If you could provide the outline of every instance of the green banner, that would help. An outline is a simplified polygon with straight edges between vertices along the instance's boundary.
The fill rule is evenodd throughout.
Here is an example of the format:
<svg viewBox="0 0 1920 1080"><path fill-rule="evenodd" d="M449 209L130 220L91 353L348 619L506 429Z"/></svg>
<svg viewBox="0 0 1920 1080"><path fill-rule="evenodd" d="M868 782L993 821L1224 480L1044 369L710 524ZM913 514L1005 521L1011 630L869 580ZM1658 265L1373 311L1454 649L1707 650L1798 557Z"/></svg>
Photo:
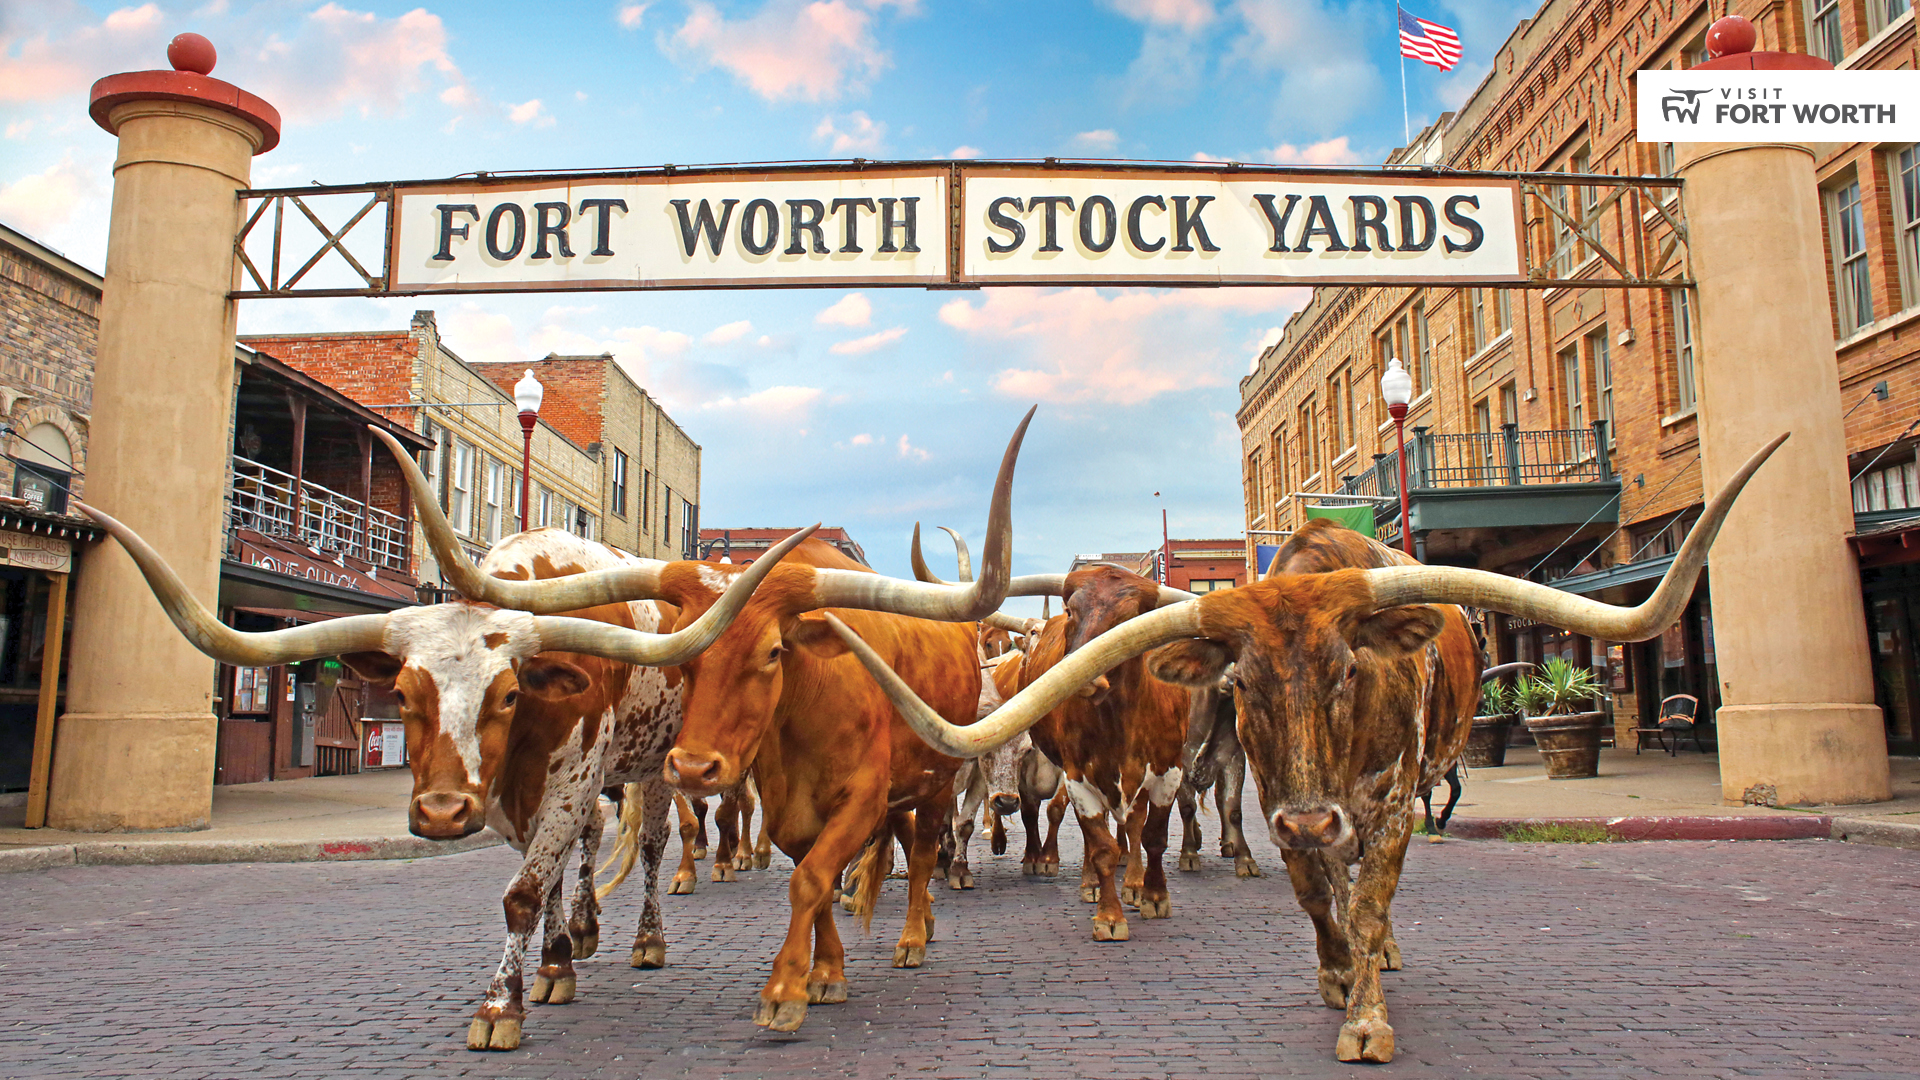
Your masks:
<svg viewBox="0 0 1920 1080"><path fill-rule="evenodd" d="M1323 518L1335 521L1345 527L1369 537L1375 537L1374 512L1370 505L1341 507L1310 504L1307 508L1307 518Z"/></svg>

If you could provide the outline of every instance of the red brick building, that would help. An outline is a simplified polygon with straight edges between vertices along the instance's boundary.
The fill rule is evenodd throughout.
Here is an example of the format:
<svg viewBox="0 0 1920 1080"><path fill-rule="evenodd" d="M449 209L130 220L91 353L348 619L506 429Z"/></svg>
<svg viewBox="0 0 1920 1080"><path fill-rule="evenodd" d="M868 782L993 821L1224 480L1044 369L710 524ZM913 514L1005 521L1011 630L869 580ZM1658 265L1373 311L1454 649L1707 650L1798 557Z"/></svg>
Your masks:
<svg viewBox="0 0 1920 1080"><path fill-rule="evenodd" d="M699 532L699 558L709 561L748 565L773 545L797 532L799 528L750 527L746 528L702 528ZM862 547L843 528L822 526L814 532L813 537L832 545L846 556L863 565L870 565Z"/></svg>
<svg viewBox="0 0 1920 1080"><path fill-rule="evenodd" d="M1170 554L1166 583L1174 588L1197 593L1242 586L1247 582L1249 565L1245 538L1219 539L1171 539L1168 543ZM1094 563L1112 563L1149 578L1159 579L1163 550L1155 547L1152 551L1090 554L1077 556L1069 567L1069 572Z"/></svg>

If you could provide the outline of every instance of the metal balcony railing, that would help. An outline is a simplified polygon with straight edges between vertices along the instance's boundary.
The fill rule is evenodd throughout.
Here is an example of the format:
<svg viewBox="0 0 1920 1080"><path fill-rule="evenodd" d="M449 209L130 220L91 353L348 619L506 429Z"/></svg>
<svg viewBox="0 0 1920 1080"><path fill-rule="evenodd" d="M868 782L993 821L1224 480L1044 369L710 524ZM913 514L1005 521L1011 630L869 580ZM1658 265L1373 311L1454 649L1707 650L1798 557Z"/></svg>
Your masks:
<svg viewBox="0 0 1920 1080"><path fill-rule="evenodd" d="M1613 480L1605 421L1596 421L1590 428L1523 431L1510 422L1497 432L1450 435L1435 434L1423 427L1415 427L1407 444L1409 489L1495 487L1606 482ZM1387 498L1398 497L1398 451L1377 455L1372 466L1357 476L1348 476L1332 494ZM1381 517L1397 516L1398 505L1381 503Z"/></svg>
<svg viewBox="0 0 1920 1080"><path fill-rule="evenodd" d="M235 456L232 494L232 527L250 529L266 535L292 537L317 550L341 552L373 564L401 571L407 571L407 520L311 482L297 481L292 475L239 456Z"/></svg>

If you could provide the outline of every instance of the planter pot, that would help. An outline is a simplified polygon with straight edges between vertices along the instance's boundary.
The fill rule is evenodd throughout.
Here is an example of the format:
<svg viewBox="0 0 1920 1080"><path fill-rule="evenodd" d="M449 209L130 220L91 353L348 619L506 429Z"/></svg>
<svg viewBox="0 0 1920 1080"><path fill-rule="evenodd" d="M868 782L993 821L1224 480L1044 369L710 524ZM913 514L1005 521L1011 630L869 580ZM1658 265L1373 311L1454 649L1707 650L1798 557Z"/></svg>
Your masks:
<svg viewBox="0 0 1920 1080"><path fill-rule="evenodd" d="M1544 761L1549 779L1571 779L1597 776L1602 726L1606 713L1597 712L1528 717L1525 725L1532 734Z"/></svg>
<svg viewBox="0 0 1920 1080"><path fill-rule="evenodd" d="M1513 713L1489 716L1477 716L1472 719L1471 729L1463 755L1464 762L1471 768L1503 767L1510 733L1516 717Z"/></svg>

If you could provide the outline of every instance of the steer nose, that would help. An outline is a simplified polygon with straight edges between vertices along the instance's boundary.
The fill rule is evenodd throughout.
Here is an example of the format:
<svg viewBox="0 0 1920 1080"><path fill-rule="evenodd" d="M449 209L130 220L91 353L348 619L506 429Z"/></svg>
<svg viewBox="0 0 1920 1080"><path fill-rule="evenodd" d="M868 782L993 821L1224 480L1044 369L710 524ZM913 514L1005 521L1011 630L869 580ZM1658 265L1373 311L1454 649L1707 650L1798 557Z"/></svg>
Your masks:
<svg viewBox="0 0 1920 1080"><path fill-rule="evenodd" d="M1338 805L1322 810L1292 811L1282 809L1275 812L1270 822L1273 842L1284 849L1312 849L1329 847L1341 841L1349 832L1348 824L1343 810Z"/></svg>
<svg viewBox="0 0 1920 1080"><path fill-rule="evenodd" d="M480 830L484 825L478 799L468 794L451 792L431 792L413 797L409 810L410 831L418 836L429 839L454 839L470 835Z"/></svg>
<svg viewBox="0 0 1920 1080"><path fill-rule="evenodd" d="M1109 692L1110 684L1106 676L1102 674L1081 687L1077 693L1079 697L1091 699L1100 697Z"/></svg>
<svg viewBox="0 0 1920 1080"><path fill-rule="evenodd" d="M668 754L663 769L663 776L667 783L690 793L710 794L722 787L727 769L724 755L711 751L691 751L675 747Z"/></svg>
<svg viewBox="0 0 1920 1080"><path fill-rule="evenodd" d="M1021 808L1018 795L1004 794L995 794L990 801L993 811L1002 816L1007 816L1016 812Z"/></svg>

